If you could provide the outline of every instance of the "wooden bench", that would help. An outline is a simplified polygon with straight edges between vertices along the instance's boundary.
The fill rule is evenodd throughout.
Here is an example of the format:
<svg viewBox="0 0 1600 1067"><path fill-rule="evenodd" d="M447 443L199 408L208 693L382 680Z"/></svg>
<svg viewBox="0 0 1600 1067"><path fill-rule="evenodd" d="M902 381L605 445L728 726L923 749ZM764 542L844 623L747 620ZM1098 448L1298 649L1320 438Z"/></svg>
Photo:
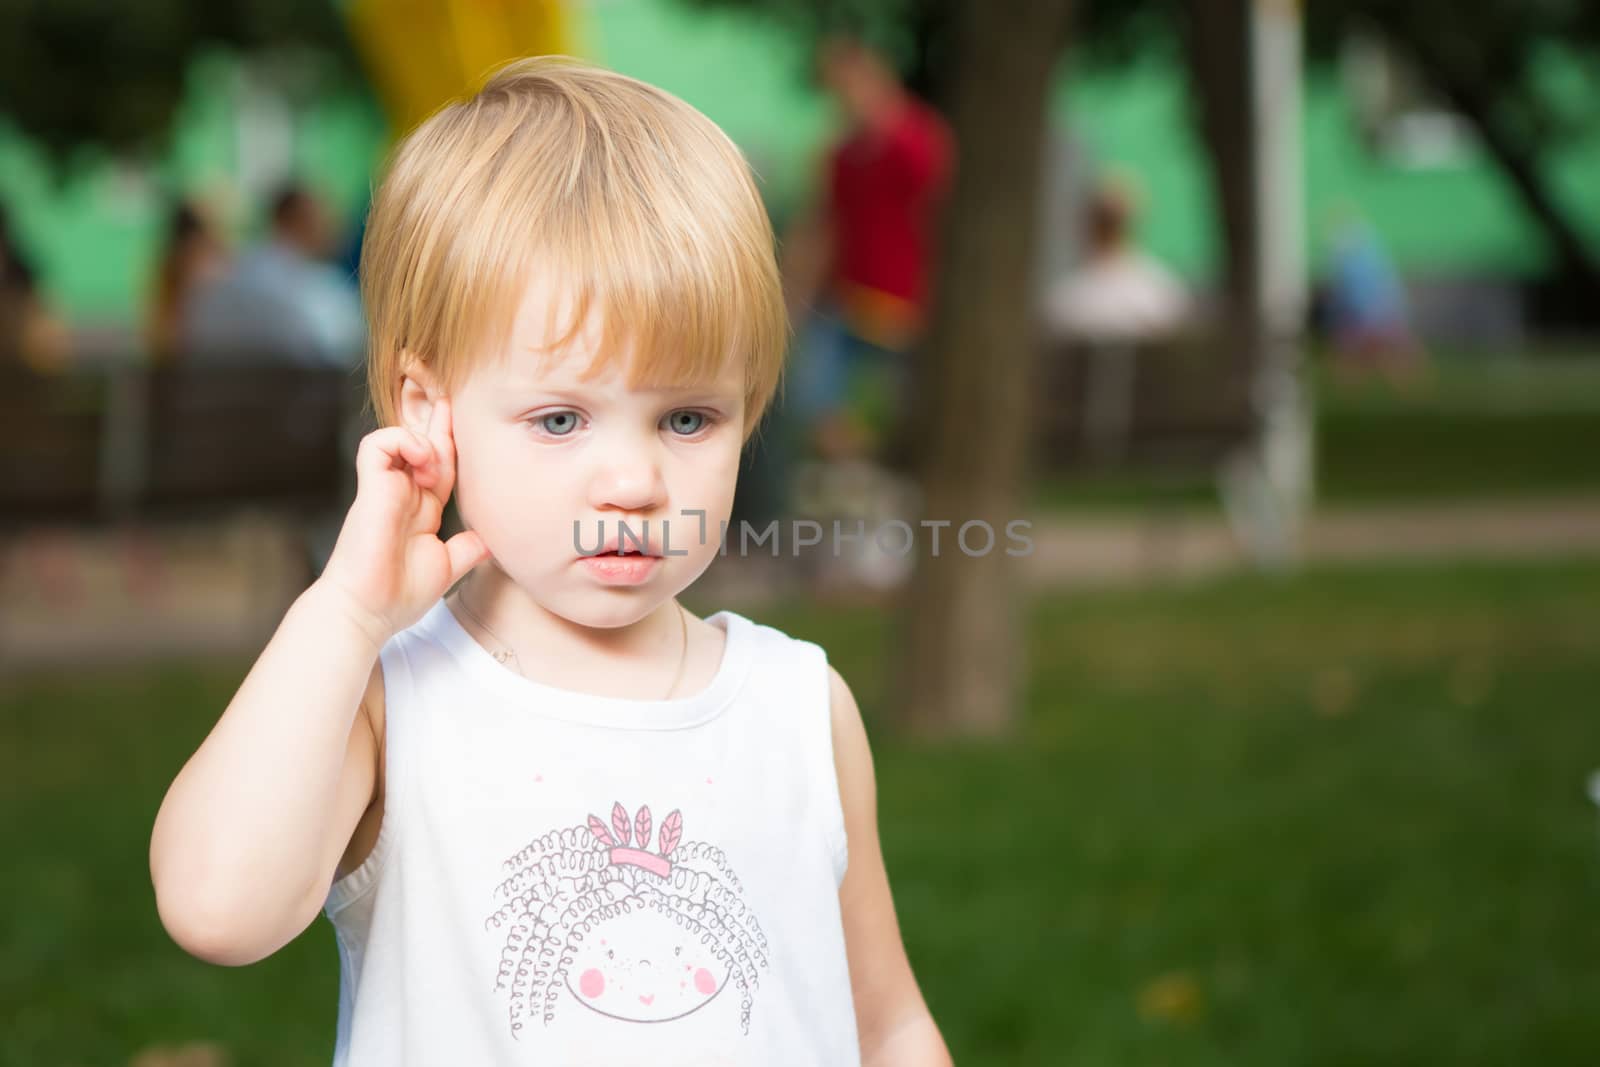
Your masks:
<svg viewBox="0 0 1600 1067"><path fill-rule="evenodd" d="M339 370L251 364L223 366L194 365L152 370L139 367L88 369L46 378L15 370L0 372L0 418L9 438L0 465L0 530L49 523L86 524L210 517L249 507L307 519L324 515L353 499L355 446L360 436L363 386L358 377Z"/></svg>
<svg viewBox="0 0 1600 1067"><path fill-rule="evenodd" d="M1115 468L1157 477L1211 474L1219 463L1249 442L1256 428L1247 366L1214 337L1196 334L1166 341L1114 345L1071 342L1049 344L1041 355L1035 396L1035 460L1041 472L1075 474Z"/></svg>

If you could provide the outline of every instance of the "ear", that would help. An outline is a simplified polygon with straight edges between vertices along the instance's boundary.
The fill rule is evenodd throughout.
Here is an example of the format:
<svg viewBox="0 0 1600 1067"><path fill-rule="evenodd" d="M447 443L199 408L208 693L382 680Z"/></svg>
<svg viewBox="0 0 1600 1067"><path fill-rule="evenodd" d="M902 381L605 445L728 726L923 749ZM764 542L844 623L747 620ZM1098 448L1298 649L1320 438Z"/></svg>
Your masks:
<svg viewBox="0 0 1600 1067"><path fill-rule="evenodd" d="M433 406L441 394L437 380L428 366L419 360L411 359L404 362L398 411L400 424L420 434L426 434Z"/></svg>

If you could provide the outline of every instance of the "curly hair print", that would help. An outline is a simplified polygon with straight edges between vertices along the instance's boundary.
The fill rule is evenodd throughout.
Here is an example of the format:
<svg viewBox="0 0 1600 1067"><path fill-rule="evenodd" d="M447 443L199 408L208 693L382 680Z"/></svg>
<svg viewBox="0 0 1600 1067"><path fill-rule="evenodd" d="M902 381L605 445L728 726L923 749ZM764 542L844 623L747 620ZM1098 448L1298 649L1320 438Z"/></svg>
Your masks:
<svg viewBox="0 0 1600 1067"><path fill-rule="evenodd" d="M608 822L591 813L584 825L552 831L532 841L501 865L508 876L493 891L501 906L485 920L485 928L506 932L494 988L509 997L508 1018L513 1037L519 1036L532 1016L549 1026L567 997L611 1019L641 1023L667 1022L695 1012L732 987L740 1002L740 1028L747 1033L761 971L768 967L766 939L755 916L742 900L742 887L721 850L703 842L682 842L684 816L676 809L655 825L648 805L631 814L616 801Z"/></svg>

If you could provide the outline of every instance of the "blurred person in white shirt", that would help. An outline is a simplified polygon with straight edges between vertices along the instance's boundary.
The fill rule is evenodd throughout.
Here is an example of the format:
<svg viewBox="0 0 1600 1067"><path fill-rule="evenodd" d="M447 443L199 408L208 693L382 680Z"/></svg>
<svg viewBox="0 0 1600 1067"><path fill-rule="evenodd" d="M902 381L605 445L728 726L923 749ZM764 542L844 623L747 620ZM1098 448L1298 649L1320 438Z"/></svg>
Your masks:
<svg viewBox="0 0 1600 1067"><path fill-rule="evenodd" d="M365 326L355 280L328 261L333 248L333 225L320 201L306 188L291 183L274 198L269 238L240 257L231 271L198 290L185 310L180 341L186 357L208 363L235 363L248 360L355 369L364 356Z"/></svg>
<svg viewBox="0 0 1600 1067"><path fill-rule="evenodd" d="M1088 200L1085 222L1084 252L1080 265L1050 286L1045 301L1045 320L1051 334L1058 339L1071 339L1091 343L1131 343L1167 336L1183 327L1191 312L1191 300L1181 281L1161 262L1139 248L1134 241L1135 197L1125 181L1103 180Z"/></svg>

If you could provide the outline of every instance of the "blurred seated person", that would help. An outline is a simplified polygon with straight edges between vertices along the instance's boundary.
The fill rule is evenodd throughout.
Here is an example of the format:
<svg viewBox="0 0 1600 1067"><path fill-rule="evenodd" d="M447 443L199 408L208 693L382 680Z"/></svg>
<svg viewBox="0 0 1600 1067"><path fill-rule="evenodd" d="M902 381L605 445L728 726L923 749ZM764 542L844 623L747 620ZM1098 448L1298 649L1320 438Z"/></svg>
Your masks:
<svg viewBox="0 0 1600 1067"><path fill-rule="evenodd" d="M1420 369L1424 356L1412 333L1404 285L1373 227L1349 208L1342 209L1332 225L1326 273L1320 296L1338 370L1342 373L1376 372L1406 378Z"/></svg>
<svg viewBox="0 0 1600 1067"><path fill-rule="evenodd" d="M362 359L366 331L355 281L328 261L333 249L332 224L319 200L300 185L291 185L278 194L272 203L270 231L266 240L245 252L225 274L199 288L183 312L179 344L185 358L206 363L277 362L303 366L354 369Z"/></svg>
<svg viewBox="0 0 1600 1067"><path fill-rule="evenodd" d="M37 289L35 272L12 234L4 208L0 206L0 368L25 368L39 374L53 373L64 369L70 358L69 338L64 324L49 312Z"/></svg>
<svg viewBox="0 0 1600 1067"><path fill-rule="evenodd" d="M228 268L228 257L224 244L210 220L198 205L189 201L181 201L173 208L169 216L146 320L146 338L153 363L164 364L172 361L178 349L180 330L188 305L197 290L225 274Z"/></svg>
<svg viewBox="0 0 1600 1067"><path fill-rule="evenodd" d="M1059 340L1070 339L1092 344L1120 345L1170 336L1184 327L1191 312L1191 303L1183 284L1164 264L1139 248L1133 236L1136 213L1133 192L1125 182L1105 179L1091 193L1084 222L1083 258L1078 266L1051 286L1045 300L1045 320L1051 336Z"/></svg>
<svg viewBox="0 0 1600 1067"><path fill-rule="evenodd" d="M1080 264L1051 286L1045 296L1044 316L1047 333L1056 343L1068 342L1080 350L1085 362L1083 423L1088 453L1102 460L1118 460L1127 449L1134 408L1137 346L1171 337L1185 327L1191 315L1191 302L1183 285L1165 265L1139 248L1133 236L1136 215L1134 193L1125 182L1104 178L1090 195L1083 224L1083 252Z"/></svg>

